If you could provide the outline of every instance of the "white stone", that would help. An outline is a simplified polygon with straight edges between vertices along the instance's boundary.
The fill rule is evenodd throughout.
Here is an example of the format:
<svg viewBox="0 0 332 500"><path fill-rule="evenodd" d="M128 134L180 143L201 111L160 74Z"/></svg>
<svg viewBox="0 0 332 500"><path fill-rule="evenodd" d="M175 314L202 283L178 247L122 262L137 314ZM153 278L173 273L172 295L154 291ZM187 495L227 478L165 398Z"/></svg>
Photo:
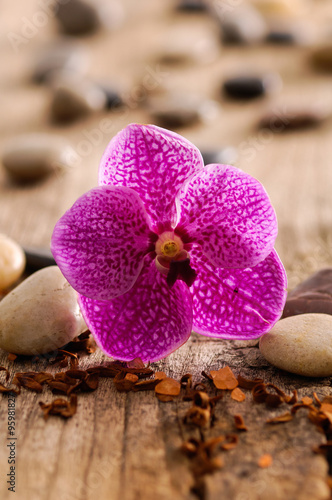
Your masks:
<svg viewBox="0 0 332 500"><path fill-rule="evenodd" d="M14 241L5 235L0 233L0 290L4 290L11 286L19 279L23 272L25 267L26 261L25 255L23 249Z"/></svg>
<svg viewBox="0 0 332 500"><path fill-rule="evenodd" d="M2 161L4 167L8 174L15 180L20 182L37 180L53 172L72 166L76 162L77 155L73 149L65 139L60 136L43 133L34 133L17 136L8 141L3 150Z"/></svg>
<svg viewBox="0 0 332 500"><path fill-rule="evenodd" d="M6 296L0 303L0 348L13 353L27 355L37 355L52 351L63 346L87 329L77 301L77 293L68 283L57 266L50 266L33 274Z"/></svg>
<svg viewBox="0 0 332 500"><path fill-rule="evenodd" d="M270 331L261 337L259 346L262 354L270 363L279 368L289 372L305 376L314 377L324 377L332 375L332 316L324 314L304 314L285 318L276 323Z"/></svg>

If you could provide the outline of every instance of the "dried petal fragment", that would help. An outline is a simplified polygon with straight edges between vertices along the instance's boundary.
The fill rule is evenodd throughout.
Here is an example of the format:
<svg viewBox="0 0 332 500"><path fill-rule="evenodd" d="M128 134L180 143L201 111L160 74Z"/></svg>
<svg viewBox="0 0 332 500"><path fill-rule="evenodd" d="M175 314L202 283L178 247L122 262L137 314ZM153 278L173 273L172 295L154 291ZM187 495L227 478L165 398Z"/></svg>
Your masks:
<svg viewBox="0 0 332 500"><path fill-rule="evenodd" d="M234 374L231 369L227 366L225 366L225 367L216 371L211 371L210 373L213 379L214 386L218 389L231 390L238 386L238 382Z"/></svg>
<svg viewBox="0 0 332 500"><path fill-rule="evenodd" d="M140 369L145 368L145 364L144 363L141 359L142 358L136 358L132 360L127 362L127 367L129 368Z"/></svg>
<svg viewBox="0 0 332 500"><path fill-rule="evenodd" d="M310 405L313 403L313 399L307 396L304 396L301 400L303 404Z"/></svg>
<svg viewBox="0 0 332 500"><path fill-rule="evenodd" d="M77 408L77 395L72 394L69 401L59 398L48 404L41 402L39 404L44 413L45 420L47 420L49 415L58 415L64 418L68 418L73 416L76 412Z"/></svg>
<svg viewBox="0 0 332 500"><path fill-rule="evenodd" d="M258 465L261 468L267 468L271 466L273 462L273 459L271 455L269 454L264 454L259 458Z"/></svg>
<svg viewBox="0 0 332 500"><path fill-rule="evenodd" d="M127 392L131 391L133 387L138 380L138 376L134 374L122 371L116 375L114 379L114 383L116 388L119 392Z"/></svg>
<svg viewBox="0 0 332 500"><path fill-rule="evenodd" d="M192 386L192 374L188 373L181 377L180 383L182 387L188 391Z"/></svg>
<svg viewBox="0 0 332 500"><path fill-rule="evenodd" d="M166 376L165 372L161 371L158 371L154 373L155 378L159 380L163 380L163 379L167 378L167 374Z"/></svg>
<svg viewBox="0 0 332 500"><path fill-rule="evenodd" d="M224 462L222 458L220 457L215 457L207 459L202 457L197 457L199 458L193 466L192 468L194 476L202 476L207 474L211 474L217 470L219 470L224 467Z"/></svg>
<svg viewBox="0 0 332 500"><path fill-rule="evenodd" d="M33 376L29 375L29 372L25 373L16 373L13 379L12 383L23 387L26 389L36 392L41 393L42 391L42 385L34 380Z"/></svg>
<svg viewBox="0 0 332 500"><path fill-rule="evenodd" d="M76 369L70 369L72 370L68 370L65 372L68 377L75 379L83 380L85 379L87 375L87 371L80 370Z"/></svg>
<svg viewBox="0 0 332 500"><path fill-rule="evenodd" d="M15 393L17 395L21 393L20 385L16 385L18 386L15 388L10 387L8 388L4 386L4 385L0 383L0 393Z"/></svg>
<svg viewBox="0 0 332 500"><path fill-rule="evenodd" d="M180 393L181 388L181 384L177 381L171 378L165 378L159 382L155 388L155 391L157 395L172 396L178 396Z"/></svg>
<svg viewBox="0 0 332 500"><path fill-rule="evenodd" d="M210 399L207 393L202 391L196 391L193 396L194 404L202 408L208 408L210 405Z"/></svg>
<svg viewBox="0 0 332 500"><path fill-rule="evenodd" d="M235 427L239 430L247 431L248 429L244 422L242 415L236 414L238 415L234 415L234 419Z"/></svg>
<svg viewBox="0 0 332 500"><path fill-rule="evenodd" d="M238 435L234 434L230 434L225 436L226 443L222 443L220 448L226 451L230 450L236 447L238 443L239 440Z"/></svg>
<svg viewBox="0 0 332 500"><path fill-rule="evenodd" d="M54 379L53 375L51 373L45 372L38 372L40 373L36 373L34 377L34 380L40 384L43 384Z"/></svg>
<svg viewBox="0 0 332 500"><path fill-rule="evenodd" d="M313 394L313 395L315 402L320 408L321 405L321 401L315 391Z"/></svg>
<svg viewBox="0 0 332 500"><path fill-rule="evenodd" d="M257 378L252 380L244 378L242 375L238 375L237 380L238 378L238 383L239 387L252 390L257 384L259 384L263 383L263 379Z"/></svg>
<svg viewBox="0 0 332 500"><path fill-rule="evenodd" d="M238 388L233 389L233 390L231 394L231 398L236 401L240 402L244 401L246 397L242 390L237 387Z"/></svg>
<svg viewBox="0 0 332 500"><path fill-rule="evenodd" d="M68 392L72 386L69 384L60 381L52 380L51 380L47 382L47 383L51 389L54 394L68 394Z"/></svg>
<svg viewBox="0 0 332 500"><path fill-rule="evenodd" d="M6 372L6 376L5 380L8 381L10 376L10 373L8 369L4 367L0 366L0 371L4 371Z"/></svg>
<svg viewBox="0 0 332 500"><path fill-rule="evenodd" d="M211 419L211 413L210 408L203 408L196 406L192 406L187 412L184 418L184 422L188 424L192 424L198 427L204 427L208 425Z"/></svg>
<svg viewBox="0 0 332 500"><path fill-rule="evenodd" d="M132 389L134 392L143 391L154 390L156 386L160 381L160 379L153 379L151 380L142 380L137 382L132 388Z"/></svg>
<svg viewBox="0 0 332 500"><path fill-rule="evenodd" d="M267 420L266 423L271 424L275 424L284 423L289 421L293 419L293 417L292 413L288 412L285 412L284 414L277 416Z"/></svg>

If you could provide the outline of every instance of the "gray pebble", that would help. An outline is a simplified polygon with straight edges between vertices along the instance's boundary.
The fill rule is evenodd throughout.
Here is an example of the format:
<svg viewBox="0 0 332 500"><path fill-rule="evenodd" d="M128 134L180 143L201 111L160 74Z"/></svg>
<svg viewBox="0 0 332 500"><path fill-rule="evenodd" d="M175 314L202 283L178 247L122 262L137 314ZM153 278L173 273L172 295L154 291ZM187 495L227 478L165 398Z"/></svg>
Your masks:
<svg viewBox="0 0 332 500"><path fill-rule="evenodd" d="M300 375L311 377L323 377L332 376L332 316L325 314L300 314L302 315L291 316L278 321L270 331L262 336L260 340L260 350L263 356L273 365L283 370Z"/></svg>
<svg viewBox="0 0 332 500"><path fill-rule="evenodd" d="M192 96L176 94L168 97L154 98L150 100L149 107L151 116L157 124L166 128L174 128L190 126L202 122L206 122L215 117L218 111L218 105L214 101L208 100L202 100L196 96Z"/></svg>
<svg viewBox="0 0 332 500"><path fill-rule="evenodd" d="M71 167L76 156L74 150L66 140L60 136L43 133L36 133L34 134L27 134L15 137L8 141L4 148L2 156L2 164L10 178L17 182L29 182L36 181L59 169L64 168Z"/></svg>
<svg viewBox="0 0 332 500"><path fill-rule="evenodd" d="M224 44L255 44L263 41L267 33L267 25L262 15L253 7L249 5L244 6L239 6L228 11L220 11L216 7L217 18L219 21L221 32L221 37Z"/></svg>
<svg viewBox="0 0 332 500"><path fill-rule="evenodd" d="M57 266L51 266L43 269L33 274L7 295L0 303L0 348L12 353L26 355L38 355L52 351L61 347L86 330L86 326L77 301L77 293L65 279Z"/></svg>
<svg viewBox="0 0 332 500"><path fill-rule="evenodd" d="M32 75L32 79L37 83L44 83L52 80L58 72L65 71L71 71L75 73L83 74L87 66L87 55L83 48L67 43L57 43L57 44L46 49L37 58Z"/></svg>
<svg viewBox="0 0 332 500"><path fill-rule="evenodd" d="M53 87L53 95L51 105L51 117L54 122L69 122L74 121L93 112L99 111L105 108L107 104L107 97L105 91L99 86L88 80L76 78L71 76L65 76L55 81Z"/></svg>

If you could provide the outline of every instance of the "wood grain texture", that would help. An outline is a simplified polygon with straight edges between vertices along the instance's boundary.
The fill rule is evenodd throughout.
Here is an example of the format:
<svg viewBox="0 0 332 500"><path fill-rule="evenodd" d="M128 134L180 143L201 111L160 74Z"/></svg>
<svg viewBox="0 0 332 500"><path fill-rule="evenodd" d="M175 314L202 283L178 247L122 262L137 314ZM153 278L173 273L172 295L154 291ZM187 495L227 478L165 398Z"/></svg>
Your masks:
<svg viewBox="0 0 332 500"><path fill-rule="evenodd" d="M90 54L89 76L97 80L117 81L127 102L125 109L96 115L64 128L52 126L48 117L50 90L31 83L30 74L37 52L57 37L54 18L15 53L9 45L7 34L22 31L22 17L29 19L40 9L38 1L24 2L20 0L3 6L0 52L3 69L0 78L0 149L8 137L29 131L45 131L67 136L81 160L65 172L57 173L39 184L22 188L10 183L0 167L0 230L27 246L47 247L56 221L81 194L97 184L97 166L106 144L116 132L131 122L151 122L144 101L146 74L156 74L154 94L168 89L196 93L218 102L217 114L208 122L178 131L202 149L230 145L238 147L239 157L236 165L259 179L265 186L275 207L279 222L279 234L276 247L286 267L291 289L315 270L332 265L332 164L331 118L316 129L292 133L268 133L257 129L258 118L272 105L281 112L291 102L317 102L328 109L332 107L331 76L312 72L308 63L307 49L302 47L279 47L223 48L216 59L182 67L160 66L158 58L164 44L179 27L188 34L194 31L201 46L218 37L217 26L207 17L176 16L171 12L173 3L124 0L128 20L122 28L110 34L104 31L80 41ZM235 432L232 414L241 413L249 429L247 433L240 433L238 447L222 455L226 466L199 484L190 469L190 461L178 451L182 442L198 432L183 426L182 419L190 404L179 400L169 403L158 402L153 393L117 393L111 379L103 379L95 393L79 395L77 415L67 421L54 417L45 422L37 402L54 399L46 389L41 395L23 390L16 399L17 435L17 491L14 498L22 500L207 500L226 498L232 500L324 500L330 498L326 482L328 467L324 457L313 454L312 447L325 441L325 437L308 421L305 410L301 410L293 421L273 427L265 424L266 419L283 412L286 408L272 410L253 403L249 392L244 403L233 402L228 394L216 406L216 426L205 431L206 438L225 432ZM249 378L260 377L289 391L296 388L302 397L316 391L319 396L331 394L331 379L308 379L284 373L272 367L263 359L254 343L218 341L193 335L187 344L154 367L177 379L189 371L200 382L202 369L217 369L225 365ZM254 102L238 104L222 100L220 90L222 80L235 72L249 69L259 71L280 71L284 84L282 94ZM7 491L7 397L3 395L0 407L0 499L13 499L13 493ZM319 32L330 12L329 0L307 3L306 19L314 21L313 27ZM42 363L35 365L31 361L9 363L5 352L0 352L0 364L8 367L11 372L46 368ZM110 132L93 143L89 138L105 118L110 119ZM81 360L82 367L93 366L106 358L98 352ZM259 469L258 460L265 453L271 454L274 463L269 468ZM57 368L46 366L53 373Z"/></svg>

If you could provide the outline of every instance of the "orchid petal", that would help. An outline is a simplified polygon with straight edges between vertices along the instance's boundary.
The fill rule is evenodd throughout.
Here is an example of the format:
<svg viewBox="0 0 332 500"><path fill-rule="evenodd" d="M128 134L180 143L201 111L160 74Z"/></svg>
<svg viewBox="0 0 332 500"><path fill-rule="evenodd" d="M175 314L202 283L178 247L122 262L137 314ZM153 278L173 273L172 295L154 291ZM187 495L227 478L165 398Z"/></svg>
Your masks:
<svg viewBox="0 0 332 500"><path fill-rule="evenodd" d="M212 164L205 167L197 173L184 185L177 198L180 214L180 218L177 229L180 235L181 230L185 232L189 240L199 244L207 258L217 267L232 268L240 268L253 267L269 255L272 250L277 233L277 226L276 215L265 190L259 182L247 174L232 166Z"/></svg>
<svg viewBox="0 0 332 500"><path fill-rule="evenodd" d="M99 169L99 185L118 185L127 186L135 190L139 195L154 225L160 227L172 225L176 220L176 214L175 197L179 189L189 176L203 167L203 161L199 150L191 143L177 134L155 126L147 125L131 124L115 136L108 145L102 158Z"/></svg>
<svg viewBox="0 0 332 500"><path fill-rule="evenodd" d="M102 300L109 300L128 291L133 285L142 269L144 257L150 249L150 238L149 220L139 196L132 190L126 187L104 186L92 189L77 200L56 224L52 237L51 248L56 261L60 269L73 288L87 296Z"/></svg>
<svg viewBox="0 0 332 500"><path fill-rule="evenodd" d="M148 256L140 276L130 291L123 295L111 301L99 301L79 295L79 303L86 322L100 347L111 357L126 361L139 357L145 362L156 361L166 356L175 350L188 340L191 332L192 322L192 301L190 291L184 283L177 281L172 288L168 287L165 276L158 271L154 261Z"/></svg>
<svg viewBox="0 0 332 500"><path fill-rule="evenodd" d="M230 339L243 339L256 338L269 331L282 314L286 298L287 279L285 271L277 253L273 250L266 259L253 268L241 269L229 269L215 268L202 253L200 249L195 248L191 252L193 267L200 271L192 287L193 301L193 328L196 332L206 336Z"/></svg>

